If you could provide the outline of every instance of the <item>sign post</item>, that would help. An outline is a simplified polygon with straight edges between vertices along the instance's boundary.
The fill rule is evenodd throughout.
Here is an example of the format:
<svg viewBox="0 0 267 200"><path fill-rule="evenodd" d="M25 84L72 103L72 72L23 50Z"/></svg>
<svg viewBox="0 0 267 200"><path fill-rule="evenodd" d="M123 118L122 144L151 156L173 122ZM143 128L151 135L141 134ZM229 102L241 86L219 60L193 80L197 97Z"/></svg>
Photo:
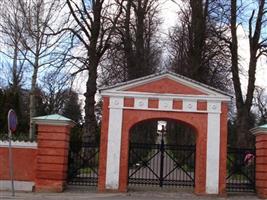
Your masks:
<svg viewBox="0 0 267 200"><path fill-rule="evenodd" d="M14 186L14 182L13 167L12 149L11 140L12 142L12 133L16 131L17 125L17 118L16 114L14 110L10 109L8 113L8 132L9 148L9 162L10 170L9 168L10 174L11 183L12 191L12 196L15 196Z"/></svg>

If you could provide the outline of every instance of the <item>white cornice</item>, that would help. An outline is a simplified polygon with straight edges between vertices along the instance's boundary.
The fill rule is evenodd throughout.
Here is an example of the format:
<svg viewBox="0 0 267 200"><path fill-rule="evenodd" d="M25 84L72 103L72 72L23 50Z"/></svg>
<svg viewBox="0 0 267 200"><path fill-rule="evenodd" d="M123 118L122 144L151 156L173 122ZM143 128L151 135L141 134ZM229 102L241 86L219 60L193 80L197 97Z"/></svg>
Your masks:
<svg viewBox="0 0 267 200"><path fill-rule="evenodd" d="M147 108L141 109L143 108L126 107L122 107L120 108L109 106L109 108L116 109L132 110L138 110L149 111L153 111L166 112L164 111L170 112L174 112L189 113L207 113L205 114L210 113L221 113L221 111L216 111L212 112L204 110L199 110L189 111L181 109L171 109L165 110L167 109L153 108Z"/></svg>
<svg viewBox="0 0 267 200"><path fill-rule="evenodd" d="M164 98L166 99L189 100L197 100L216 101L227 101L227 102L231 101L231 98L227 96L221 95L222 96L204 95L193 95L175 94L169 94L151 93L132 92L126 91L104 91L100 94L103 96L116 97L123 97L142 98L147 98L160 99Z"/></svg>

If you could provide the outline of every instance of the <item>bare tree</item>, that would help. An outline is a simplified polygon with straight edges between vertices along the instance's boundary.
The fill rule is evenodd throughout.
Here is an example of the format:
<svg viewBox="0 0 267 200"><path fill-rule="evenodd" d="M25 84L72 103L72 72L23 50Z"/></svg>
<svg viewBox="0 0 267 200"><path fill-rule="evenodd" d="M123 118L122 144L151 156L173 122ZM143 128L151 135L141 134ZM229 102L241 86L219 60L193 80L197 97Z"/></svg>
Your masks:
<svg viewBox="0 0 267 200"><path fill-rule="evenodd" d="M240 67L238 53L238 42L237 31L238 23L237 21L238 17L237 15L239 6L237 0L231 0L231 14L230 20L231 40L229 43L230 45L232 65L231 64L232 74L232 78L234 86L236 100L237 116L237 146L252 146L253 144L252 136L249 132L249 114L251 110L253 99L253 95L255 90L255 86L257 62L260 57L266 53L266 44L267 38L263 38L262 30L265 23L265 19L264 18L266 13L265 4L265 0L256 1L254 6L257 6L257 8L253 9L248 22L248 37L250 50L250 54L248 68L248 85L246 89L246 94L244 97L241 87L240 72Z"/></svg>
<svg viewBox="0 0 267 200"><path fill-rule="evenodd" d="M154 72L161 67L161 56L162 52L159 30L161 22L159 17L160 3L158 0L126 0L122 5L122 14L118 21L118 24L116 30L116 36L112 40L111 47L107 54L107 62L102 66L103 74L101 82L103 85L107 85L136 78L150 74ZM111 68L114 70L109 70Z"/></svg>
<svg viewBox="0 0 267 200"><path fill-rule="evenodd" d="M84 71L86 71L88 76L86 85L85 102L85 131L83 135L83 142L95 142L97 133L97 124L95 114L95 96L97 89L97 71L103 57L110 45L111 38L114 32L115 26L121 12L121 7L116 7L113 1L97 0L93 0L89 2L85 0L73 1L75 0L66 0L70 14L71 26L63 28L60 32L69 31L79 40L80 47L85 54L83 58L77 57L72 58L78 58L82 64L74 74Z"/></svg>
<svg viewBox="0 0 267 200"><path fill-rule="evenodd" d="M14 91L18 91L21 86L23 81L23 77L25 70L25 59L21 56L20 50L24 51L25 55L28 51L22 47L21 43L22 35L24 28L21 18L22 16L19 9L19 5L18 1L10 0L3 0L3 3L0 9L0 22L1 20L0 27L0 33L2 37L1 43L2 49L0 49L0 53L2 53L2 56L7 58L5 62L2 62L3 71L5 71L8 73L7 78L9 83Z"/></svg>
<svg viewBox="0 0 267 200"><path fill-rule="evenodd" d="M20 122L18 126L18 132L25 132L28 128L28 124L29 118L28 119L29 109L27 109L28 103L28 93L22 88L26 86L27 74L27 65L21 51L27 55L27 50L22 46L21 41L23 32L25 29L21 20L22 16L19 7L19 2L14 0L2 0L0 7L0 66L1 76L3 77L4 81L3 87L4 97L0 103L2 108L1 111L2 115L1 119L5 119L8 111L11 108L15 110Z"/></svg>
<svg viewBox="0 0 267 200"><path fill-rule="evenodd" d="M216 17L215 13L218 8L214 1L201 1L184 1L185 5L178 14L179 23L170 31L168 41L169 63L170 69L178 73L199 81L224 90L229 90L231 85L230 76L230 52L225 42L220 38L226 34L226 30L221 23Z"/></svg>
<svg viewBox="0 0 267 200"><path fill-rule="evenodd" d="M62 35L56 37L46 34L51 32L51 28L55 24L60 27L59 20L58 9L60 9L61 4L59 0L38 0L34 1L30 0L20 0L19 3L19 8L22 16L21 19L25 30L23 32L21 41L22 47L28 51L27 55L24 51L20 51L23 55L28 64L31 68L32 75L31 76L30 103L30 120L37 115L36 104L37 87L38 75L41 68L49 68L57 66L61 63L64 58L64 50L61 45ZM34 126L32 122L30 122L29 138L34 138Z"/></svg>
<svg viewBox="0 0 267 200"><path fill-rule="evenodd" d="M72 77L71 79L70 74L62 72L58 72L58 70L52 70L48 72L42 77L40 86L41 86L43 93L43 102L45 106L45 110L46 114L50 114L61 113L64 107L64 105L68 98L68 96L72 82Z"/></svg>
<svg viewBox="0 0 267 200"><path fill-rule="evenodd" d="M248 2L249 5L245 5L245 2L240 2L235 0L227 1L198 1L190 1L190 6L192 14L186 19L192 23L188 30L189 40L192 43L187 46L189 54L188 58L191 58L192 66L197 65L193 68L193 72L190 77L194 77L193 73L197 71L196 75L201 74L209 74L204 67L210 65L207 65L205 56L212 55L217 47L223 46L222 51L227 52L226 46L230 49L230 62L233 86L234 86L236 108L237 112L236 123L237 137L236 146L253 146L253 139L251 135L248 131L251 125L251 112L253 97L255 86L257 62L260 57L266 55L266 44L267 38L262 29L266 22L265 14L266 16L265 2L264 0ZM248 71L247 75L248 83L245 93L242 91L241 86L240 71L242 67L239 61L240 57L238 53L239 44L238 46L239 39L237 33L237 28L242 25L246 25L242 28L247 31L250 50L249 55ZM207 42L207 36L210 36L210 32L212 37L216 36L218 38L216 46L212 46L212 43ZM209 54L205 54L205 49L208 49ZM223 60L221 56L215 59ZM250 14L248 19L244 17ZM212 23L214 18L216 19L215 23ZM238 23L242 20L242 24ZM217 27L219 23L221 26ZM211 10L213 12L209 14ZM204 21L206 25L203 25Z"/></svg>

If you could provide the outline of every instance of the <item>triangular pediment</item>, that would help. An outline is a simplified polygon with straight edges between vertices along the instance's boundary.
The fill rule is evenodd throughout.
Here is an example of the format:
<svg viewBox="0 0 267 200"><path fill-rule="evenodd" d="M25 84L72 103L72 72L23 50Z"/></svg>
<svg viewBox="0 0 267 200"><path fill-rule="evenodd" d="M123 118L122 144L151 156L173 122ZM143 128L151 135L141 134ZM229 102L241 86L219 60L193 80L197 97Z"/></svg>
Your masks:
<svg viewBox="0 0 267 200"><path fill-rule="evenodd" d="M211 96L218 96L225 97L229 98L231 96L224 92L214 88L201 83L188 78L171 72L166 72L162 73L159 73L126 82L121 83L116 85L107 87L99 90L101 93L112 92L134 93L165 94L182 95Z"/></svg>
<svg viewBox="0 0 267 200"><path fill-rule="evenodd" d="M146 83L136 86L131 87L125 90L125 91L142 92L151 93L170 94L174 94L201 95L206 95L206 93L205 92L183 84L173 80L168 77L163 77L163 78Z"/></svg>

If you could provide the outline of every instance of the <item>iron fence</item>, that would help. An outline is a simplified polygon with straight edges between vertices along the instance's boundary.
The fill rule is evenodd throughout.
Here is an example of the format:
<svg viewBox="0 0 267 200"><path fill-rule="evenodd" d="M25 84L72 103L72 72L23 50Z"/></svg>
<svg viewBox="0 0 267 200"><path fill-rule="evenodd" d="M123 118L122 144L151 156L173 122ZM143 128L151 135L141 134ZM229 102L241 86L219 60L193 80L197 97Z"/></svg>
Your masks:
<svg viewBox="0 0 267 200"><path fill-rule="evenodd" d="M227 159L227 191L230 192L255 192L255 149L245 148L228 148Z"/></svg>
<svg viewBox="0 0 267 200"><path fill-rule="evenodd" d="M96 186L98 182L98 166L99 150L99 146L95 144L85 143L83 143L80 148L70 149L69 154L68 178L68 184L71 185L94 186Z"/></svg>

